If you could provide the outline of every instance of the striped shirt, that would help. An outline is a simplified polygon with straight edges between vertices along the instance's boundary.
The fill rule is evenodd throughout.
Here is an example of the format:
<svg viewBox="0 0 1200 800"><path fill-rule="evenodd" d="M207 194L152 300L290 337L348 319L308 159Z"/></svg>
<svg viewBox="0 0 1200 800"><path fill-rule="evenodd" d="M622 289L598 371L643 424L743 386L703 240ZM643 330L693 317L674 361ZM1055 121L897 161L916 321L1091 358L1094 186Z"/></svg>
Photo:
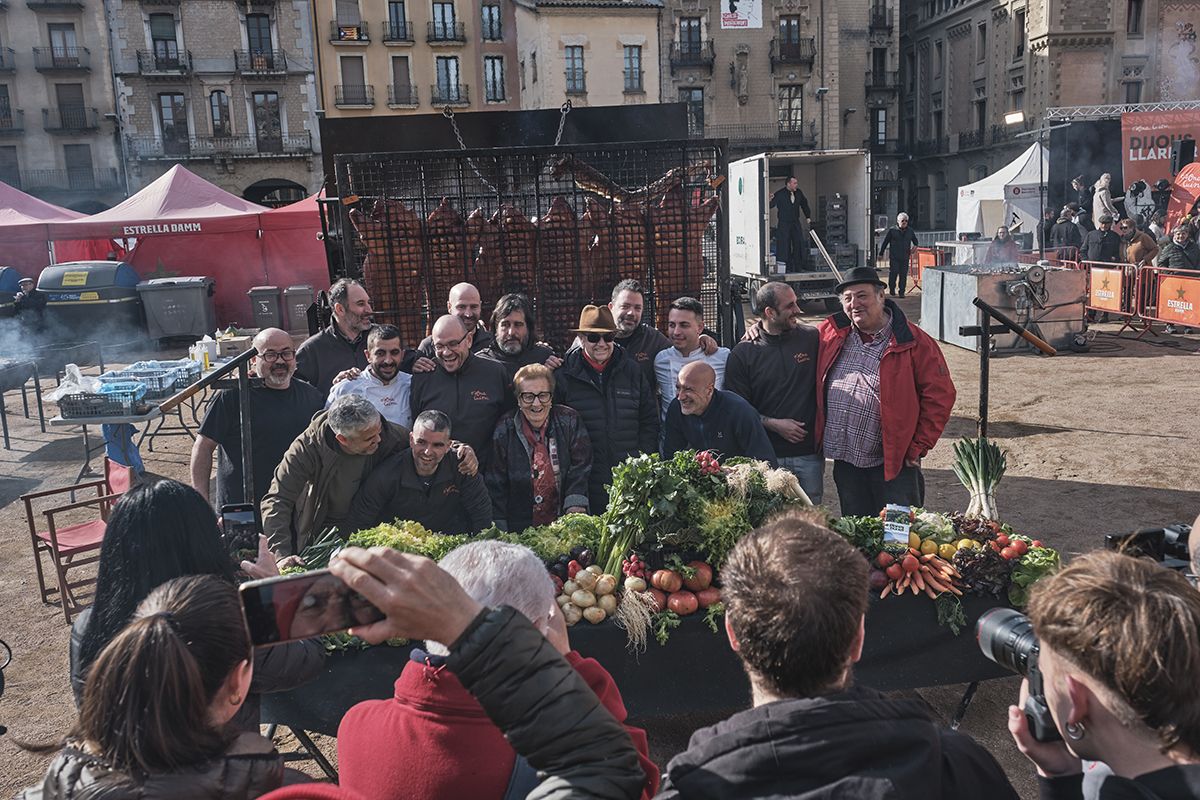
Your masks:
<svg viewBox="0 0 1200 800"><path fill-rule="evenodd" d="M847 462L859 468L868 468L882 465L884 460L881 423L880 386L880 360L892 340L892 315L888 312L883 330L868 342L864 342L861 333L854 328L849 332L837 359L830 370L826 383L826 415L822 448L826 457Z"/></svg>

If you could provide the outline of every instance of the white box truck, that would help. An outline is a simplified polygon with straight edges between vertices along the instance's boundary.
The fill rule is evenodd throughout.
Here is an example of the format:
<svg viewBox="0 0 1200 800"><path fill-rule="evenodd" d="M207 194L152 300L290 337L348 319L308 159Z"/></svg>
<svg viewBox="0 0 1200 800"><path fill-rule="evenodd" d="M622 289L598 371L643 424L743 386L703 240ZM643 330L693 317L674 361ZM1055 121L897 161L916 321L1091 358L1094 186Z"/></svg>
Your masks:
<svg viewBox="0 0 1200 800"><path fill-rule="evenodd" d="M847 242L859 247L858 264L873 263L872 247L875 240L870 210L871 194L870 153L865 150L835 150L831 151L782 151L757 154L730 163L729 223L730 273L733 278L747 278L751 293L766 280L783 280L793 287L801 303L823 303L830 311L841 309L833 289L839 279L811 238L806 243L811 249L810 263L813 272L778 272L772 245L776 211L769 206L772 194L783 186L788 177L794 175L809 203L814 224L820 221L822 200L840 192L847 206ZM838 261L838 268L845 272L851 264ZM827 241L830 256L838 257Z"/></svg>

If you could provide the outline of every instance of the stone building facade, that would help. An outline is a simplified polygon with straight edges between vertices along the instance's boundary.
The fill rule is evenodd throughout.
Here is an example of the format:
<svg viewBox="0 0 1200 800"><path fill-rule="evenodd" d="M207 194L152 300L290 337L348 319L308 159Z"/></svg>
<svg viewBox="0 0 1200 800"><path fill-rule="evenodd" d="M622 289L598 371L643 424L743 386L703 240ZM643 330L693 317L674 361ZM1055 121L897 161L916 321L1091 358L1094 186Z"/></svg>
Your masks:
<svg viewBox="0 0 1200 800"><path fill-rule="evenodd" d="M664 0L661 34L661 73L663 100L687 103L690 129L696 135L729 138L731 157L767 150L829 150L869 148L872 152L873 211L877 214L894 214L898 198L898 71L899 35L895 0L854 0L850 2L777 0Z"/></svg>
<svg viewBox="0 0 1200 800"><path fill-rule="evenodd" d="M662 0L515 0L522 109L556 108L568 99L574 105L599 106L656 103L661 102L659 20Z"/></svg>
<svg viewBox="0 0 1200 800"><path fill-rule="evenodd" d="M307 0L108 0L114 81L118 91L123 151L131 194L137 191L178 163L229 192L256 202L278 205L297 200L316 190L321 182L316 92L312 52L313 28Z"/></svg>
<svg viewBox="0 0 1200 800"><path fill-rule="evenodd" d="M88 212L102 210L125 198L119 154L104 7L99 0L26 0L22 2L0 2L0 180L53 203Z"/></svg>
<svg viewBox="0 0 1200 800"><path fill-rule="evenodd" d="M1200 98L1200 70L1194 57L1200 21L1200 0L924 0L906 6L901 29L902 144L911 156L902 176L904 202L917 228L946 230L954 227L956 189L998 170L1036 140L1035 135L1019 136L1042 126L1047 107L1147 103Z"/></svg>
<svg viewBox="0 0 1200 800"><path fill-rule="evenodd" d="M448 106L456 110L506 110L520 108L517 72L516 29L513 0L315 0L319 87L324 114L330 118L437 113Z"/></svg>

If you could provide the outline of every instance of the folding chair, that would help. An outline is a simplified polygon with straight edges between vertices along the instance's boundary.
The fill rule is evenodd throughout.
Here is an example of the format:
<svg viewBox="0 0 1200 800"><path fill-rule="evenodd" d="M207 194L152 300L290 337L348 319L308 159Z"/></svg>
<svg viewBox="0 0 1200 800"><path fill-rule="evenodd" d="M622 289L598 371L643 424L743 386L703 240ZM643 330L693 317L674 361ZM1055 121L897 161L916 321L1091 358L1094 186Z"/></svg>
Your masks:
<svg viewBox="0 0 1200 800"><path fill-rule="evenodd" d="M99 561L98 552L105 534L108 517L114 502L132 486L134 479L133 470L106 458L104 478L65 487L22 495L33 548L42 603L48 603L53 595L58 594L67 623L86 606L76 600L74 590L96 583L94 577L71 582L68 572ZM65 505L35 510L33 501L95 488L96 497ZM62 525L57 519L58 515L84 508L95 508L100 518ZM54 568L58 586L48 586L42 560L42 554L48 555ZM46 530L39 530L36 521L39 514L46 518Z"/></svg>

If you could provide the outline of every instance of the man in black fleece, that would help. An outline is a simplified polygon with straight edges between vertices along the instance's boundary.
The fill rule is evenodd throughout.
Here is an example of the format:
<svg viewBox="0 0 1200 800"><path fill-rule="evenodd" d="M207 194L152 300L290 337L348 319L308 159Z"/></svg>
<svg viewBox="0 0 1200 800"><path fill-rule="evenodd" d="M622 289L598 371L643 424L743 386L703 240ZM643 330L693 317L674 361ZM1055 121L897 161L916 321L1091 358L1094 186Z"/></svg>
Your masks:
<svg viewBox="0 0 1200 800"><path fill-rule="evenodd" d="M815 449L816 375L819 335L816 328L803 323L795 292L783 282L770 282L763 285L753 296L753 310L762 318L760 335L742 342L732 349L726 365L724 388L741 396L758 412L780 466L794 473L813 505L820 505L823 495L824 459Z"/></svg>
<svg viewBox="0 0 1200 800"><path fill-rule="evenodd" d="M750 678L754 707L693 735L688 749L669 762L659 797L724 798L734 797L877 798L1015 800L1017 795L994 758L968 736L940 727L920 700L890 698L874 690L852 686L852 669L862 652L868 596L868 564L861 554L843 539L822 526L823 517L799 512L774 520L743 538L734 548L722 573L727 633Z"/></svg>

